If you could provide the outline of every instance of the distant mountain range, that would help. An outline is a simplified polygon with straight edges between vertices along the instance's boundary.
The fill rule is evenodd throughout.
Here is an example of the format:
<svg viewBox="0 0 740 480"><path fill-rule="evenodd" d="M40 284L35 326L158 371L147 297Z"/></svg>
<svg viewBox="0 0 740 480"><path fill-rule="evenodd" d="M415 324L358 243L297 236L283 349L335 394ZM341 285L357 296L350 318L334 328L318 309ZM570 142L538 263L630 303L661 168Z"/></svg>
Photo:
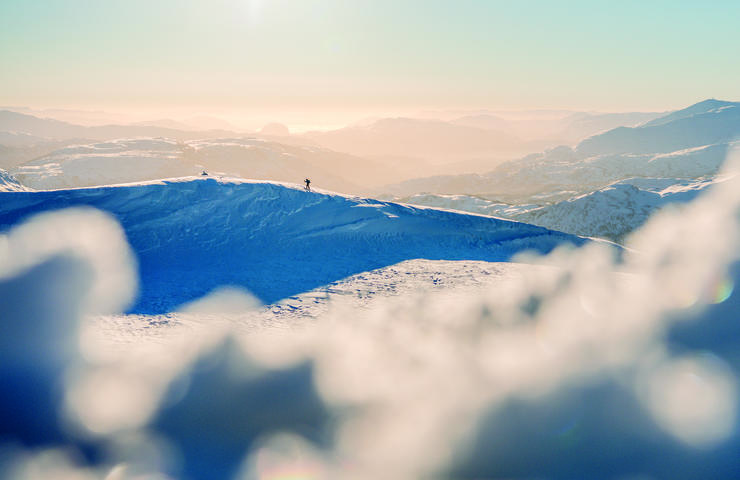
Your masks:
<svg viewBox="0 0 740 480"><path fill-rule="evenodd" d="M8 170L23 185L36 189L56 189L115 184L201 174L203 170L212 176L226 176L292 182L301 182L309 176L317 188L356 193L364 189L359 185L380 185L394 176L393 170L376 162L318 147L291 145L253 137L236 137L179 141L161 138L144 138L122 139L64 146Z"/></svg>
<svg viewBox="0 0 740 480"><path fill-rule="evenodd" d="M178 129L165 126L149 125L151 124L129 125L83 126L52 119L42 118L6 110L0 110L0 132L5 132L28 135L39 138L39 140L85 139L92 140L107 140L131 137L164 137L179 140L183 140L199 138L212 138L222 136L233 136L234 132L226 130L203 130L199 131Z"/></svg>
<svg viewBox="0 0 740 480"><path fill-rule="evenodd" d="M715 174L722 164L729 147L740 138L740 103L715 100L707 100L635 127L619 127L583 140L574 148L561 146L504 163L483 175L446 175L415 179L385 187L387 193L406 196L423 192L449 194L481 194L505 196L522 194L529 195L581 188L589 189L598 188L626 178L643 176L654 177L694 178Z"/></svg>
<svg viewBox="0 0 740 480"><path fill-rule="evenodd" d="M502 161L546 148L562 144L572 144L589 136L620 126L635 126L655 119L664 114L651 112L611 113L599 114L579 112L556 116L509 118L487 113L470 114L448 120L409 118L381 118L330 131L306 133L306 137L321 145L334 150L370 157L394 157L402 159L426 159L433 163L480 159L487 159L491 168Z"/></svg>
<svg viewBox="0 0 740 480"><path fill-rule="evenodd" d="M559 200L554 196L547 198L529 199L542 204L508 204L492 199L471 195L419 194L397 200L405 203L477 213L529 223L573 234L591 237L598 237L620 242L631 232L639 227L657 210L668 204L689 202L721 180L713 179L690 180L670 178L630 178L612 184L595 191Z"/></svg>
<svg viewBox="0 0 740 480"><path fill-rule="evenodd" d="M507 118L497 115L483 113L452 119L450 123L489 130L497 130L530 140L537 138L558 144L568 144L575 143L588 137L620 126L636 126L660 117L665 113L649 112L599 113L576 112L558 116L538 116L519 118Z"/></svg>
<svg viewBox="0 0 740 480"><path fill-rule="evenodd" d="M505 217L581 235L598 236L619 240L644 222L648 216L666 204L691 200L700 192L711 186L729 151L740 146L740 103L711 99L649 121L637 127L619 127L586 139L573 148L562 146L502 164L487 174L445 175L414 179L385 187L378 192L386 192L391 198L416 204L457 209Z"/></svg>
<svg viewBox="0 0 740 480"><path fill-rule="evenodd" d="M533 113L505 118L481 111L448 120L412 118L378 118L336 130L291 135L287 127L277 123L268 124L261 131L248 134L286 145L316 146L357 157L369 158L377 162L375 179L382 173L386 182L411 178L420 172L437 173L483 172L505 161L562 143L567 143L616 125L632 125L655 118L658 114L646 113L602 114L562 112ZM99 125L106 117L105 112L89 112L17 109L0 111L0 168L11 169L15 166L51 153L58 148L70 145L134 138L164 138L181 142L209 138L236 138L245 135L236 133L229 123L210 117L194 117L179 121L165 118L126 124ZM61 120L66 117L97 124L82 125ZM38 117L46 113L57 119ZM214 129L197 129L198 125Z"/></svg>
<svg viewBox="0 0 740 480"><path fill-rule="evenodd" d="M731 141L740 135L740 103L720 101L712 99L701 102L684 109L654 120L638 127L620 127L586 139L577 146L576 151L584 155L597 155L631 153L635 154L669 152Z"/></svg>
<svg viewBox="0 0 740 480"><path fill-rule="evenodd" d="M371 157L392 156L449 160L485 156L501 157L522 154L527 151L527 143L510 134L495 130L489 130L437 120L427 120L408 118L384 118L363 126L352 126L332 131L308 133L304 135L319 144L333 150Z"/></svg>

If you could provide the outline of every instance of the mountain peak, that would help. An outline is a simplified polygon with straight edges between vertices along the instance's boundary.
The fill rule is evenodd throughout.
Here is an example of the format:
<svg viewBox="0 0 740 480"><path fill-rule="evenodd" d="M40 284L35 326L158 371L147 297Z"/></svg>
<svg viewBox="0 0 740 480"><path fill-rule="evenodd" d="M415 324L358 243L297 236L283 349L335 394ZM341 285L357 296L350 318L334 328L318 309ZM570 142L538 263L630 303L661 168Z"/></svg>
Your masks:
<svg viewBox="0 0 740 480"><path fill-rule="evenodd" d="M646 123L642 126L653 126L662 125L677 120L700 114L709 113L727 107L736 107L740 106L740 103L721 100L710 98L702 101L680 110L675 111L669 114Z"/></svg>

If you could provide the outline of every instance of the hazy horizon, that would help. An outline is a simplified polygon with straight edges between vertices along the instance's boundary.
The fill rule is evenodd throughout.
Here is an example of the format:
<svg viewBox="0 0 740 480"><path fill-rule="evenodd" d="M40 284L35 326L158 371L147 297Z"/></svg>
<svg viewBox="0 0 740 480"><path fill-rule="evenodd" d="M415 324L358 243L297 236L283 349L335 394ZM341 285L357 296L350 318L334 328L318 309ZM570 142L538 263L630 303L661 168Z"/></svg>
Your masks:
<svg viewBox="0 0 740 480"><path fill-rule="evenodd" d="M387 480L414 479L734 479L740 470L740 13L738 0L170 0L0 0L0 479Z"/></svg>
<svg viewBox="0 0 740 480"><path fill-rule="evenodd" d="M194 127L198 126L198 120L219 120L231 124L232 128L241 131L257 130L269 123L278 123L286 125L292 133L337 129L382 118L405 118L439 120L450 120L468 115L488 114L511 119L530 118L534 115L545 117L561 118L573 113L605 114L610 113L654 112L667 112L684 108L691 104L684 104L669 109L652 111L644 110L614 111L580 110L573 108L551 108L505 109L485 108L453 109L363 110L342 112L284 111L270 109L258 112L231 110L192 110L185 107L175 109L129 110L75 108L74 106L62 107L53 107L42 105L0 105L0 110L14 111L42 118L50 118L77 124L90 126L117 123L123 124L169 120L186 123ZM203 129L214 128L202 126ZM225 131L231 129L224 126Z"/></svg>
<svg viewBox="0 0 740 480"><path fill-rule="evenodd" d="M296 131L339 127L370 117L418 116L427 111L474 111L566 110L604 112L665 111L679 109L710 97L731 100L740 99L740 65L733 61L740 36L733 20L740 15L740 4L723 0L707 7L690 2L569 2L567 9L548 2L422 2L308 0L300 2L277 0L160 1L155 4L138 0L101 2L46 0L32 2L10 1L0 4L0 61L6 72L0 76L0 106L100 111L133 121L213 115L246 130L272 121L284 123Z"/></svg>

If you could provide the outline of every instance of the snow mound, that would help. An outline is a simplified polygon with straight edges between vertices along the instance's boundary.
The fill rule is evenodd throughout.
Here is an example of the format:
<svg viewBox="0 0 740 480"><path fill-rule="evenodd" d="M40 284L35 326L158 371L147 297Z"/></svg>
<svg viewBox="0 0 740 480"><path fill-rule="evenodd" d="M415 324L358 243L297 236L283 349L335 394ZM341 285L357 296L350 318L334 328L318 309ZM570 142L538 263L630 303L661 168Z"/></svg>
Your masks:
<svg viewBox="0 0 740 480"><path fill-rule="evenodd" d="M515 253L528 250L546 253L562 243L583 244L584 239L534 226L489 217L423 208L327 193L307 192L297 186L234 179L218 180L211 178L186 177L181 179L125 185L39 192L5 192L0 203L0 229L8 228L33 213L79 205L88 205L111 213L120 221L139 260L141 277L141 295L133 311L143 313L162 313L225 284L244 286L264 302L272 302L355 274L411 259L508 261Z"/></svg>

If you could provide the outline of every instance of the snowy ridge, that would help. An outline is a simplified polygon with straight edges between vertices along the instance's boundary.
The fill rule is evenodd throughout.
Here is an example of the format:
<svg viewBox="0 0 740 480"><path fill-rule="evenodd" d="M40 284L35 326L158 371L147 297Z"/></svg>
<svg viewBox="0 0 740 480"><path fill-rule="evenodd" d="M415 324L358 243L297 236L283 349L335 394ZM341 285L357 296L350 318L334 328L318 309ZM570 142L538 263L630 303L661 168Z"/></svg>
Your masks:
<svg viewBox="0 0 740 480"><path fill-rule="evenodd" d="M708 180L690 180L671 178L637 178L623 180L586 194L578 194L566 199L537 204L512 205L476 196L460 195L419 194L403 199L406 203L477 213L519 221L577 235L604 238L620 242L628 234L639 227L657 210L669 204L680 204L689 202L710 187L727 178L719 178Z"/></svg>
<svg viewBox="0 0 740 480"><path fill-rule="evenodd" d="M708 113L715 113L723 109L739 107L740 103L738 102L731 102L714 99L708 99L690 106L684 109L676 111L644 123L643 126L648 127L662 125L677 120L688 118L694 115Z"/></svg>
<svg viewBox="0 0 740 480"><path fill-rule="evenodd" d="M740 134L740 103L709 100L652 121L640 127L619 127L604 133L587 138L578 145L577 151L586 155L602 154L649 153L667 152L713 144L724 143L736 140Z"/></svg>
<svg viewBox="0 0 740 480"><path fill-rule="evenodd" d="M244 180L189 177L179 179L115 186L36 192L3 192L0 204L0 229L4 230L37 212L78 205L87 205L112 213L121 223L139 261L143 290L133 311L151 313L166 312L221 285L232 284L247 288L265 302L272 302L357 273L416 258L458 260L506 261L519 251L532 250L544 253L563 243L582 244L584 239L534 226L495 218L444 211L321 192L306 192L297 186Z"/></svg>
<svg viewBox="0 0 740 480"><path fill-rule="evenodd" d="M625 236L643 224L657 210L669 204L689 202L714 183L713 181L695 182L686 186L672 186L658 192L639 188L628 181L618 182L589 194L582 195L572 199L510 215L506 217L575 234L593 236L621 242Z"/></svg>

